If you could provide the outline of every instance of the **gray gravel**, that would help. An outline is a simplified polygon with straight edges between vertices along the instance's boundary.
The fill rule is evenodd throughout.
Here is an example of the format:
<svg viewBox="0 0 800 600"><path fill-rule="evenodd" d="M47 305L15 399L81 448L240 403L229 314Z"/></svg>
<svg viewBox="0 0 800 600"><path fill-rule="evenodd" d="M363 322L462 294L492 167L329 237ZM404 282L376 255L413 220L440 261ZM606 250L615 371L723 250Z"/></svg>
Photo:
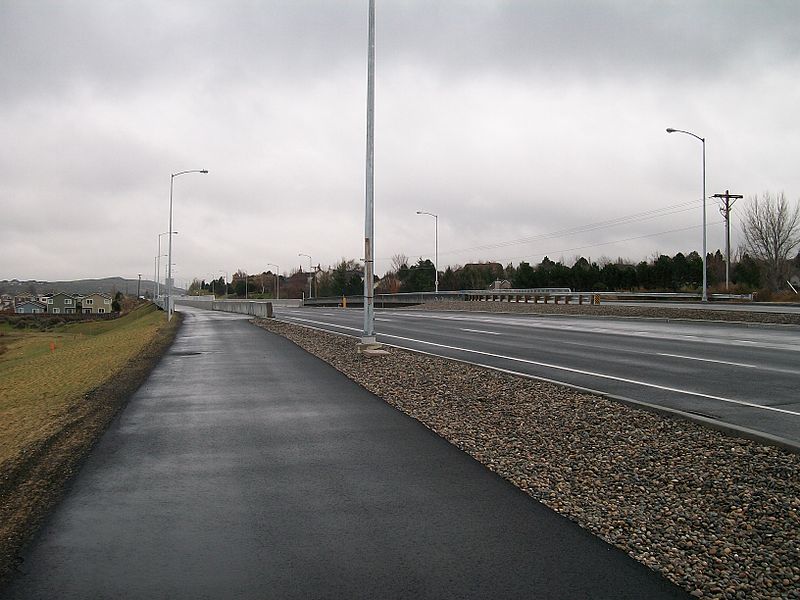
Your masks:
<svg viewBox="0 0 800 600"><path fill-rule="evenodd" d="M766 313L735 311L694 309L672 306L627 306L608 304L594 305L525 303L447 301L435 301L407 309L443 311L470 311L539 314L584 315L614 317L703 320L800 325L800 314L790 313Z"/></svg>
<svg viewBox="0 0 800 600"><path fill-rule="evenodd" d="M699 598L800 598L800 456L703 428L698 424L660 416L555 385L393 348L388 356L368 358L356 355L354 339L271 320L256 320L257 325L288 338L417 420L532 496L662 574Z"/></svg>

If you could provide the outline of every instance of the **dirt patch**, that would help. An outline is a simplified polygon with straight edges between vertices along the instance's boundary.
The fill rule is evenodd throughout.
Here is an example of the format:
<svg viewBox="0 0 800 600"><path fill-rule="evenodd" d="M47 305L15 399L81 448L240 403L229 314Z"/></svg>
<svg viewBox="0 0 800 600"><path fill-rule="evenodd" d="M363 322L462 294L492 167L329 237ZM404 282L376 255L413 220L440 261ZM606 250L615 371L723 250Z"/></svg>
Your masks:
<svg viewBox="0 0 800 600"><path fill-rule="evenodd" d="M155 338L114 377L85 395L71 407L68 418L59 423L54 433L26 451L24 457L4 467L0 475L0 585L8 581L19 563L21 550L37 530L52 507L60 500L69 481L96 442L133 393L139 388L173 342L181 323L180 313L172 323L160 329Z"/></svg>

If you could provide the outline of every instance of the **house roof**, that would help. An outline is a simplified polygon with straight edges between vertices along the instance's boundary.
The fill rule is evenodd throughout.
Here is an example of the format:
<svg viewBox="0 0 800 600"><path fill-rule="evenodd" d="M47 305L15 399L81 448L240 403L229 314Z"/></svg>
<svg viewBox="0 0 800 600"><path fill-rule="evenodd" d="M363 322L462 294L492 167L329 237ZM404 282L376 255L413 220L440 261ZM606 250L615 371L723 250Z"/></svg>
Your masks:
<svg viewBox="0 0 800 600"><path fill-rule="evenodd" d="M37 301L29 300L28 300L21 302L17 303L16 307L20 307L26 305L36 305L34 306L44 309L47 307L45 305Z"/></svg>

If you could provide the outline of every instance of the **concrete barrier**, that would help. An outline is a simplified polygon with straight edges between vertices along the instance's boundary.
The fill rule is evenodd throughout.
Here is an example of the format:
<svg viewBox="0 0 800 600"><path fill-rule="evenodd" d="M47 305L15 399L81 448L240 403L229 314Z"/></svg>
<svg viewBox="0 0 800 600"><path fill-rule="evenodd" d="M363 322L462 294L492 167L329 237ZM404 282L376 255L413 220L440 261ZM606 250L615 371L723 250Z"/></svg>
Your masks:
<svg viewBox="0 0 800 600"><path fill-rule="evenodd" d="M280 299L271 299L270 302L276 307L303 307L303 299L286 299L282 298Z"/></svg>
<svg viewBox="0 0 800 600"><path fill-rule="evenodd" d="M271 302L241 300L215 300L211 301L189 300L181 298L174 301L178 305L184 305L202 309L241 314L264 318L271 318L273 315L273 307Z"/></svg>
<svg viewBox="0 0 800 600"><path fill-rule="evenodd" d="M272 302L265 302L242 300L217 300L212 303L212 310L242 314L264 318L271 318L273 314Z"/></svg>

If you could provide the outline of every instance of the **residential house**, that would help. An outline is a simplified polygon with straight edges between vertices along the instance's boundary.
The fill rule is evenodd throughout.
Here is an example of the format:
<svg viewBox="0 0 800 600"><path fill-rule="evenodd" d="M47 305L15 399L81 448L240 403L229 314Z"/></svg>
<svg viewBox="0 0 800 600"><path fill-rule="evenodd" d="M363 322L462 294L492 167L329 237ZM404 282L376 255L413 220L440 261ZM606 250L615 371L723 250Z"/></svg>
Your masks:
<svg viewBox="0 0 800 600"><path fill-rule="evenodd" d="M27 300L16 305L15 310L16 314L37 314L46 312L46 305L39 302L30 300Z"/></svg>
<svg viewBox="0 0 800 600"><path fill-rule="evenodd" d="M0 297L0 312L13 309L15 304L13 296L9 294L2 294Z"/></svg>
<svg viewBox="0 0 800 600"><path fill-rule="evenodd" d="M81 312L85 314L107 314L112 312L112 297L106 294L96 292L94 293L83 296L80 303Z"/></svg>
<svg viewBox="0 0 800 600"><path fill-rule="evenodd" d="M47 312L54 314L73 314L77 312L77 304L75 298L71 295L61 292L59 292L47 298Z"/></svg>

